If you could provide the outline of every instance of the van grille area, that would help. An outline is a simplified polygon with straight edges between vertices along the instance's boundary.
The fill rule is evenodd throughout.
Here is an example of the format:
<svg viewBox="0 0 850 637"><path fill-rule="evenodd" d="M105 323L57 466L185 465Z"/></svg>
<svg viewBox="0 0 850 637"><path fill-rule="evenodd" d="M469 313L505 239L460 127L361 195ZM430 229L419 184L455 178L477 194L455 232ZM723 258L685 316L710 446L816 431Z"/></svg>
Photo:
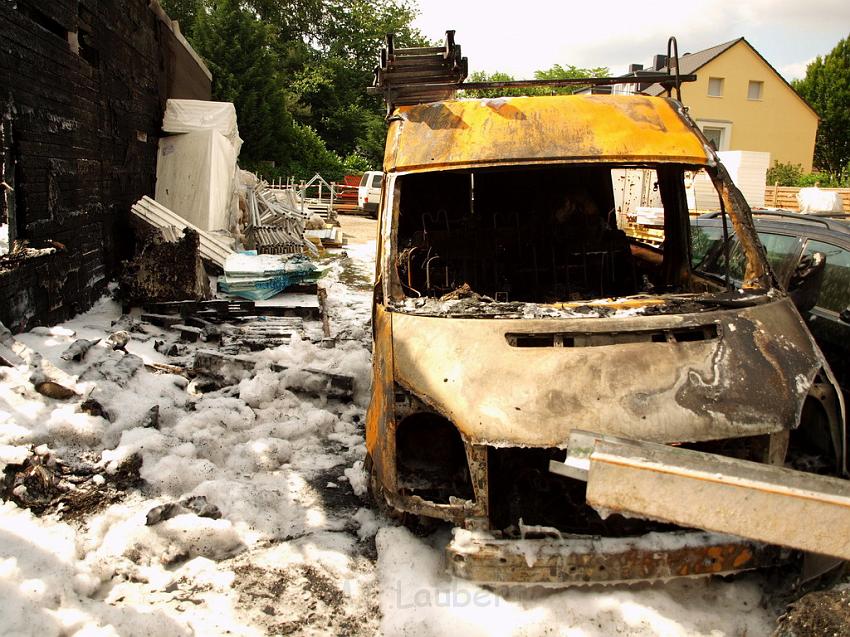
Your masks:
<svg viewBox="0 0 850 637"><path fill-rule="evenodd" d="M562 347L566 348L581 347L595 347L617 345L632 343L666 343L671 344L712 340L719 338L718 326L714 324L708 325L658 330L618 332L586 333L549 332L545 333L506 333L505 338L511 347L526 348Z"/></svg>
<svg viewBox="0 0 850 637"><path fill-rule="evenodd" d="M609 536L614 537L640 535L648 532L673 530L679 527L629 518L614 514L603 520L585 501L585 483L550 473L548 469L550 459L564 460L564 450L552 449L490 448L488 456L490 523L492 531L500 531L507 537L519 536L519 521L526 525L535 525L553 527L564 533Z"/></svg>

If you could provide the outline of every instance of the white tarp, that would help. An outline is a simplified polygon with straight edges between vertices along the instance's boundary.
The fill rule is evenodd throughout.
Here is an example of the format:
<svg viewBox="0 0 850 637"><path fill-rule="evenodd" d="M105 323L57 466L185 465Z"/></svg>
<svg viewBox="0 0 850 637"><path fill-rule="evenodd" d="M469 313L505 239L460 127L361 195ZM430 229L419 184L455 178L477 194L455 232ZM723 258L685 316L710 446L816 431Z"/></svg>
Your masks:
<svg viewBox="0 0 850 637"><path fill-rule="evenodd" d="M818 187L809 187L800 189L796 196L798 203L799 209L801 213L819 212L843 212L843 203L840 195L837 191L831 190L823 190Z"/></svg>
<svg viewBox="0 0 850 637"><path fill-rule="evenodd" d="M235 189L237 152L229 140L217 130L208 129L160 138L157 164L156 201L204 231L224 230L228 232Z"/></svg>
<svg viewBox="0 0 850 637"><path fill-rule="evenodd" d="M231 142L238 156L242 141L239 135L236 111L233 103L182 99L168 99L163 119L163 131L170 133L187 133L202 130L212 129L217 131Z"/></svg>

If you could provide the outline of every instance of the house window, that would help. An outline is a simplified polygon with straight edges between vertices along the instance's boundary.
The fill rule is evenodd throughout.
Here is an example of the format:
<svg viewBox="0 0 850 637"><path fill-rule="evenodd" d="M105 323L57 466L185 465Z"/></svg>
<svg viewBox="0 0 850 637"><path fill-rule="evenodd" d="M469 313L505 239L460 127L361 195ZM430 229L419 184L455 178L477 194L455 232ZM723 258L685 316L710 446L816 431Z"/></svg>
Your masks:
<svg viewBox="0 0 850 637"><path fill-rule="evenodd" d="M723 129L716 127L703 127L703 132L708 140L712 145L715 150L720 150L723 136Z"/></svg>
<svg viewBox="0 0 850 637"><path fill-rule="evenodd" d="M697 124L705 136L715 149L719 151L729 150L731 138L732 123L719 121L705 120L706 121L697 120Z"/></svg>
<svg viewBox="0 0 850 637"><path fill-rule="evenodd" d="M763 91L763 81L749 81L748 88L748 100L761 100Z"/></svg>
<svg viewBox="0 0 850 637"><path fill-rule="evenodd" d="M708 95L715 97L722 97L723 93L724 78L710 77L708 85Z"/></svg>

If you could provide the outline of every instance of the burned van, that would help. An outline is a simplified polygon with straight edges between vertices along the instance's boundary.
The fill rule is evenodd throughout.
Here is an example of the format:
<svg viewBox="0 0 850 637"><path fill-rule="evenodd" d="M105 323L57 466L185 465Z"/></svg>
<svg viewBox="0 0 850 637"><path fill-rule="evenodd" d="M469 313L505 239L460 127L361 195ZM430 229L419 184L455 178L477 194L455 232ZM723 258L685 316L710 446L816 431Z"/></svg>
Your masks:
<svg viewBox="0 0 850 637"><path fill-rule="evenodd" d="M449 521L458 527L449 550L449 567L457 574L488 582L572 583L593 580L619 581L742 570L768 559L760 549L738 538L684 530L674 525L611 514L605 517L585 503L585 483L549 471L550 460L563 460L575 430L697 450L768 464L785 464L791 448L817 448L833 473L844 472L845 440L842 404L829 370L791 299L778 285L753 226L748 205L681 104L672 98L635 95L561 95L488 99L459 99L396 107L391 115L385 159L385 184L380 209L373 324L374 336L372 398L367 420L367 461L374 496L391 511ZM728 234L736 236L735 268L705 271L691 264L695 243L704 240L690 223L685 178L698 170L708 173L722 207ZM651 171L664 233L659 245L625 232L617 208L617 183L624 170ZM655 542L661 532L673 534L675 541Z"/></svg>

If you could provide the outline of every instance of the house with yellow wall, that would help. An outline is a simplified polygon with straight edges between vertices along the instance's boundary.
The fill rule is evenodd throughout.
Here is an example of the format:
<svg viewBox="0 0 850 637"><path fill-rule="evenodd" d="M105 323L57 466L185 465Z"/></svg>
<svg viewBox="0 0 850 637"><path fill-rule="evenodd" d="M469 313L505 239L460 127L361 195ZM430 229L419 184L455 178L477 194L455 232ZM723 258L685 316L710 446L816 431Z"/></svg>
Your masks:
<svg viewBox="0 0 850 637"><path fill-rule="evenodd" d="M696 74L697 81L681 84L682 100L691 115L709 140L721 151L732 150L770 152L770 160L801 165L806 172L811 171L815 139L819 119L815 112L744 37L705 50L681 56L679 60L680 74ZM664 90L658 85L651 85L641 92L653 95L663 94ZM664 56L656 56L657 70L666 70ZM630 71L639 71L634 64Z"/></svg>

